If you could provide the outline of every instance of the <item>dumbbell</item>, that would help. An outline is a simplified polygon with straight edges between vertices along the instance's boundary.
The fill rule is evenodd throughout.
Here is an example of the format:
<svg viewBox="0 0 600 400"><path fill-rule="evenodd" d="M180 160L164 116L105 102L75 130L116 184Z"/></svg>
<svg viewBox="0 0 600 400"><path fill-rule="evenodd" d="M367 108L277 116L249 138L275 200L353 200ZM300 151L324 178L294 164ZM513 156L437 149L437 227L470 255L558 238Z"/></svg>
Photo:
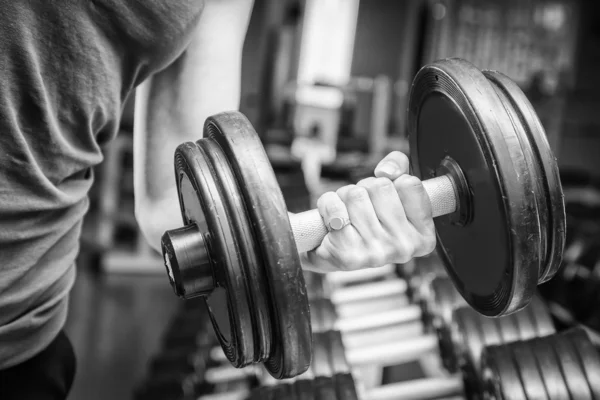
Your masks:
<svg viewBox="0 0 600 400"><path fill-rule="evenodd" d="M400 342L377 343L366 346L346 349L346 358L352 366L373 365L388 366L401 364L420 359L426 354L439 352L447 369L452 373L470 365L476 368L479 363L479 354L484 346L505 341L522 340L554 333L554 328L548 311L542 300L536 297L524 310L499 318L488 318L480 315L469 307L463 307L454 310L451 322L434 333L399 341Z"/></svg>
<svg viewBox="0 0 600 400"><path fill-rule="evenodd" d="M358 316L346 317L339 317L336 308L331 301L324 299L319 299L311 301L311 311L313 331L339 330L343 332L346 346L352 347L354 343L363 343L366 339L375 342L382 341L391 334L402 335L402 337L423 333L423 327L429 327L433 330L440 329L445 322L449 323L453 309L466 304L462 298L454 288L449 278L438 277L423 285L428 287L427 293L423 295L421 305L412 304L400 307L395 304L395 300L390 300L391 307L386 307L383 312L373 310L369 313Z"/></svg>
<svg viewBox="0 0 600 400"><path fill-rule="evenodd" d="M334 331L330 331L320 334L315 334L313 340L314 355L312 369L316 379L304 385L304 389L294 390L294 385L287 389L288 399L302 398L307 399L341 399L382 400L446 398L453 396L463 396L465 392L471 396L478 394L482 390L478 380L478 374L476 365L463 369L465 376L457 375L427 378L389 384L379 387L367 389L361 387L352 374L353 350L343 349L341 333ZM502 321L501 327L495 326L496 330L483 328L482 333L469 331L476 342L492 343L498 341L520 338L515 321L506 321L510 316L499 319L484 319L493 323ZM382 351L373 352L373 348L366 348L358 350L364 354L363 359L369 359L369 363L385 364ZM468 307L459 310L466 310L470 312L460 320L466 320L465 330L478 330L482 327L469 325L469 322L483 321L483 318ZM399 346L415 348L416 341L389 343L380 347L394 353L394 346ZM481 352L482 348L476 346L479 350L462 348L461 344L456 345L466 353ZM273 398L265 393L273 390L263 387L261 394L265 398ZM461 356L470 363L477 363L476 357ZM393 363L410 361L392 356ZM540 333L553 332L549 327L546 332L535 332ZM481 335L488 335L482 342ZM465 339L470 336L464 334ZM505 334L503 338L498 335Z"/></svg>
<svg viewBox="0 0 600 400"><path fill-rule="evenodd" d="M512 313L529 302L538 284L547 281L556 273L562 256L565 228L564 204L558 169L541 124L529 102L515 83L498 72L480 70L464 60L449 59L435 62L422 68L413 80L408 109L408 120L412 170L422 181L430 199L436 226L439 254L461 294L472 307L486 316L499 316ZM169 279L177 295L186 298L203 296L209 304L226 303L227 316L221 319L213 312L213 325L228 359L237 367L263 361L270 372L278 378L292 377L305 371L310 363L310 317L299 253L316 248L329 232L317 210L289 215L267 156L254 129L242 113L230 112L209 117L205 123L203 139L180 145L175 154L175 174L184 227L166 232L162 239L163 254Z"/></svg>
<svg viewBox="0 0 600 400"><path fill-rule="evenodd" d="M453 347L443 352L445 358L453 360L453 364L445 363L455 372L461 369L467 373L477 376L478 355L484 346L491 343L500 343L506 340L520 340L530 337L550 334L554 331L545 307L536 298L527 308L512 315L496 319L484 318L468 307L457 309L455 313L457 320L453 341L446 338L437 339L433 334L428 337L371 345L350 349L344 346L341 331L327 331L313 334L313 345L314 353L309 377L302 375L296 378L294 384L270 385L254 391L251 399L273 399L318 398L345 399L358 398L356 384L350 373L353 366L373 364L380 365L393 365L413 361L437 347ZM422 379L383 386L374 389L362 390L361 399L426 399L461 395L465 389L465 383L468 390L480 390L477 384L476 378L464 379L457 375ZM340 393L347 393L341 397L335 397Z"/></svg>
<svg viewBox="0 0 600 400"><path fill-rule="evenodd" d="M238 369L228 364L216 364L213 360L210 367L198 365L196 369L189 371L174 370L170 371L152 371L139 386L135 396L136 400L161 400L168 399L175 400L196 399L198 395L213 393L217 388L229 385L236 386L247 386L246 391L251 387L255 386L260 372L256 367L244 369Z"/></svg>
<svg viewBox="0 0 600 400"><path fill-rule="evenodd" d="M600 231L599 227L588 227L580 226L575 229L571 229L565 252L564 264L559 273L552 281L539 287L542 293L548 298L569 310L577 320L584 321L594 314L595 305L600 302L597 294L600 287Z"/></svg>
<svg viewBox="0 0 600 400"><path fill-rule="evenodd" d="M482 353L482 375L484 392L488 399L521 400L532 399L545 400L555 400L572 399L585 400L600 399L600 356L586 331L579 326L556 334L525 341L487 347Z"/></svg>

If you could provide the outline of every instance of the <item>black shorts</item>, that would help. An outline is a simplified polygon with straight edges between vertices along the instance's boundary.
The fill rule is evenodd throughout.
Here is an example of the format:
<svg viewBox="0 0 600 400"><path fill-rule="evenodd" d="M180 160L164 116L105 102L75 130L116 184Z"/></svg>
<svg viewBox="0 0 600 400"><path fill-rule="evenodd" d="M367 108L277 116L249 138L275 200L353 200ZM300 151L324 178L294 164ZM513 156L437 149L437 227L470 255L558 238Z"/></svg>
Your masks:
<svg viewBox="0 0 600 400"><path fill-rule="evenodd" d="M76 360L72 344L66 335L62 331L47 348L31 359L21 364L0 371L0 400L65 400L71 388L75 376L76 366Z"/></svg>

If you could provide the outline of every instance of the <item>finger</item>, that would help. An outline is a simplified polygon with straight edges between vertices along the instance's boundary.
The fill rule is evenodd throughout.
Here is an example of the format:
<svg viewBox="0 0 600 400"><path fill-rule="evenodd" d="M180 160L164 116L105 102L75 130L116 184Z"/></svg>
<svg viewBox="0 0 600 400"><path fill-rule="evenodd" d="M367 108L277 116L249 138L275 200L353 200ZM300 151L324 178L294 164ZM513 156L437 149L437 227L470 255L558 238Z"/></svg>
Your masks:
<svg viewBox="0 0 600 400"><path fill-rule="evenodd" d="M387 178L368 178L359 182L357 186L362 186L366 188L368 192L376 214L381 224L387 231L391 233L397 230L403 224L407 224L407 219L404 208L393 182Z"/></svg>
<svg viewBox="0 0 600 400"><path fill-rule="evenodd" d="M423 235L429 235L434 229L431 204L427 194L420 179L414 176L408 175L404 175L394 181L394 185L404 208L404 211L409 222L414 226L417 231Z"/></svg>
<svg viewBox="0 0 600 400"><path fill-rule="evenodd" d="M350 219L346 206L336 192L326 192L317 200L317 207L321 216L322 216L324 222L330 232L342 229L343 227L343 223L349 223Z"/></svg>
<svg viewBox="0 0 600 400"><path fill-rule="evenodd" d="M382 229L381 224L378 218L366 188L355 185L349 185L338 189L337 194L344 203L350 218L351 224L363 238L367 241L374 235L379 235Z"/></svg>
<svg viewBox="0 0 600 400"><path fill-rule="evenodd" d="M395 151L390 153L379 162L375 169L374 173L375 177L385 177L389 179L394 180L401 176L401 175L409 173L409 160L406 154L398 151Z"/></svg>

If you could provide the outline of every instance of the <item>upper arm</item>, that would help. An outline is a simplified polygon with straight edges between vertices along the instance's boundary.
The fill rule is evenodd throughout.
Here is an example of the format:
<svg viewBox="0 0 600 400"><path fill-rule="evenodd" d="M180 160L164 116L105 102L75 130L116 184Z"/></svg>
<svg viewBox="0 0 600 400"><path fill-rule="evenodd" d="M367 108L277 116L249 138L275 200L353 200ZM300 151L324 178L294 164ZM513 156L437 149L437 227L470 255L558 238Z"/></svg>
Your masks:
<svg viewBox="0 0 600 400"><path fill-rule="evenodd" d="M187 141L195 141L201 138L204 122L207 117L220 112L239 109L240 96L242 49L253 4L253 0L208 0L188 46L178 58L165 69L152 76L140 85L136 92L134 135L134 184L136 211L140 225L144 230L142 220L149 220L149 215L140 218L140 214L151 214L155 204L168 205L165 216L179 214L173 169L173 157L176 146ZM153 224L162 224L160 215L150 215Z"/></svg>
<svg viewBox="0 0 600 400"><path fill-rule="evenodd" d="M175 61L164 70L152 76L138 87L136 94L135 125L134 130L134 155L137 160L135 167L138 184L146 180L146 189L139 192L142 196L154 198L159 194L151 181L166 182L161 178L168 169L169 180L172 181L172 162L175 148L183 142L201 139L204 121L209 116L220 112L239 109L241 78L241 60L243 43L252 6L252 0L214 0L207 2L195 32L185 52ZM145 189L140 185L136 185L138 189Z"/></svg>

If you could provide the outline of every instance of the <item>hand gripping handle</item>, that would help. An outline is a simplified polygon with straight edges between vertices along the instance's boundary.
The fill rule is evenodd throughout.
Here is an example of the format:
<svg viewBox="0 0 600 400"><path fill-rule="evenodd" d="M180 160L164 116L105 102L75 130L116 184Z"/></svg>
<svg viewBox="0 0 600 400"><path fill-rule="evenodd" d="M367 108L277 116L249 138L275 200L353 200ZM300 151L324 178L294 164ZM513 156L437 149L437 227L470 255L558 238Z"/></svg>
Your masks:
<svg viewBox="0 0 600 400"><path fill-rule="evenodd" d="M317 209L307 211L296 214L289 214L289 218L296 243L298 251L301 253L313 250L319 246L329 231ZM443 175L422 182L430 200L434 218L440 216L450 214L456 211L458 202L457 195L453 181L448 175Z"/></svg>

